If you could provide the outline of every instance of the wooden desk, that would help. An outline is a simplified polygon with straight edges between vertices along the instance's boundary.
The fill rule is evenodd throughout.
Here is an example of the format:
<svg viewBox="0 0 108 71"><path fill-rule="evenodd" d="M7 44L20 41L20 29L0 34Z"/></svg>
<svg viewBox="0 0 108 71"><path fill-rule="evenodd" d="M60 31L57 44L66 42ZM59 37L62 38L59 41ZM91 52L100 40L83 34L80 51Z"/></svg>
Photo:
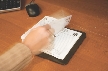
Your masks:
<svg viewBox="0 0 108 71"><path fill-rule="evenodd" d="M79 48L70 61L69 64L65 65L66 66L60 65L58 64L45 59L40 58L36 56L33 60L28 67L27 67L22 71L108 71L108 32L108 10L106 7L108 7L108 1L106 0L102 0L104 1L99 0L101 5L101 2L105 7L99 7L104 10L102 11L98 11L100 10L98 6L93 3L93 4L89 2L87 0L86 2L80 1L68 0L66 3L65 0L60 3L59 1L61 0L57 0L57 3L53 1L47 0L36 0L37 4L41 7L42 11L40 15L36 17L28 17L28 16L25 9L18 11L1 14L0 15L0 54L4 53L6 51L17 42L21 42L20 36L31 27L35 24L46 15L52 14L54 12L60 9L69 9L69 10L73 16L71 21L69 25L67 26L70 28L80 30L86 32L87 36L83 43ZM30 0L23 0L23 9L25 4L29 3ZM84 9L79 8L81 4ZM72 3L72 4L70 3L71 1ZM97 2L98 4L100 3L98 2ZM88 10L88 7L91 7L89 8ZM90 9L90 8L92 8L94 9ZM87 3L88 2L88 4L85 3ZM86 5L86 8L85 6Z"/></svg>

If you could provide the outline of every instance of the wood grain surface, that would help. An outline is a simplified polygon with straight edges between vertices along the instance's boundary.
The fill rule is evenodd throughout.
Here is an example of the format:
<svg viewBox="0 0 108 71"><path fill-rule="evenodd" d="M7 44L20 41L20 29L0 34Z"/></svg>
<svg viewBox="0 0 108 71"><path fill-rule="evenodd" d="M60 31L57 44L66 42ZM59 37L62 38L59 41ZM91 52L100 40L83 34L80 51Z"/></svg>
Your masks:
<svg viewBox="0 0 108 71"><path fill-rule="evenodd" d="M15 43L20 42L21 42L20 36L26 31L30 28L46 15L49 15L57 11L58 10L62 9L70 11L72 15L72 19L70 23L67 27L69 28L78 30L86 32L86 38L82 44L71 59L69 63L66 65L64 65L64 66L42 58L36 56L33 60L28 66L23 69L23 71L108 71L108 0L79 0L81 1L75 0L36 0L35 2L39 5L41 9L41 13L39 16L35 17L29 17L25 9L25 5L29 3L31 1L29 0L22 0L22 10L18 11L11 12L0 14L0 54L4 53L6 51L12 47Z"/></svg>

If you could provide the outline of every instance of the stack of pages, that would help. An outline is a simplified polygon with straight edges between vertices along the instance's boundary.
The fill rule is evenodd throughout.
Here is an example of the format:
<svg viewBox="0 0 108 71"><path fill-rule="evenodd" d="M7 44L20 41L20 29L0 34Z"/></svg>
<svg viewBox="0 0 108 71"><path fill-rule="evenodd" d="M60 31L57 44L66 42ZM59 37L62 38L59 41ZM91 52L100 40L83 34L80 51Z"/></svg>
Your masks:
<svg viewBox="0 0 108 71"><path fill-rule="evenodd" d="M55 32L55 34L54 32L55 37L54 41L49 45L48 44L47 48L44 48L39 51L43 52L37 56L39 56L43 58L45 58L60 64L64 64L63 65L67 64L76 51L83 41L85 39L86 35L84 32L72 29L66 28L64 27L67 25L68 25L71 19L72 15L71 15L58 19L52 17L46 16L42 19L30 29L21 36L22 42L28 34L29 34L32 29L37 27L40 26L47 24L49 24L53 29L54 27Z"/></svg>

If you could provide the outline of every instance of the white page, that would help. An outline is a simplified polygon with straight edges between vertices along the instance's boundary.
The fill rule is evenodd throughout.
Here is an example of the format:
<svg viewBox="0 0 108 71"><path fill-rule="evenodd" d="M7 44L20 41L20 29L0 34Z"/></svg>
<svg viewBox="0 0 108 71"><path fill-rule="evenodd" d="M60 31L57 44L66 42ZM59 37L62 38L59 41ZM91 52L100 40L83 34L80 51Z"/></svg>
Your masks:
<svg viewBox="0 0 108 71"><path fill-rule="evenodd" d="M42 19L36 24L26 32L21 36L22 42L28 34L29 34L32 29L38 27L38 26L42 26L46 24L49 24L55 31L54 35L55 34L56 34L60 31L67 25L68 25L71 19L72 15L68 16L67 16L63 18L59 19L54 18L52 17L46 16Z"/></svg>
<svg viewBox="0 0 108 71"><path fill-rule="evenodd" d="M61 30L58 34L54 35L56 36L54 42L47 47L48 48L42 49L40 50L45 53L53 56L59 59L62 59L63 60L67 54L68 54L70 50L74 45L78 39L79 39L82 34L82 33L72 30L65 28L64 28L62 32ZM72 35L75 34L76 34L77 32L77 36Z"/></svg>

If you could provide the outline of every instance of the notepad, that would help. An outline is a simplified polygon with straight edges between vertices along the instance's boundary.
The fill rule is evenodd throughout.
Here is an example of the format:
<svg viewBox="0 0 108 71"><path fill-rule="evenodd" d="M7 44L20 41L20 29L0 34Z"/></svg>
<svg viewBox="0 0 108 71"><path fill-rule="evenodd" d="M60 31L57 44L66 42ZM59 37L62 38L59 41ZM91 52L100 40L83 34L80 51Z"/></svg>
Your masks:
<svg viewBox="0 0 108 71"><path fill-rule="evenodd" d="M67 28L64 26L68 25L71 19L72 15L70 15L63 18L59 19L57 19L52 17L46 16L42 19L36 24L21 36L22 42L28 34L29 34L32 29L38 27L38 26L42 26L46 24L49 24L53 29L54 27L55 33L54 32L55 38L53 42L46 47L48 48L44 48L40 50L42 53L38 55L37 56L47 59L48 59L57 63L65 65L65 64L69 64L67 63L69 62L71 58L74 54L85 38L86 36L85 32L80 31L73 29Z"/></svg>
<svg viewBox="0 0 108 71"><path fill-rule="evenodd" d="M52 44L50 44L47 48L40 50L45 53L53 56L59 59L63 60L69 52L70 50L79 39L81 37L82 33L72 30L65 28L57 34L56 33L55 38Z"/></svg>
<svg viewBox="0 0 108 71"><path fill-rule="evenodd" d="M45 58L60 64L64 65L68 64L68 63L73 55L74 55L77 50L82 43L83 41L86 37L86 33L84 32L72 29L64 28L64 29L55 35L55 41L54 39L53 43L51 43L47 48L40 50L44 53L42 53L37 56L43 57L41 58Z"/></svg>

